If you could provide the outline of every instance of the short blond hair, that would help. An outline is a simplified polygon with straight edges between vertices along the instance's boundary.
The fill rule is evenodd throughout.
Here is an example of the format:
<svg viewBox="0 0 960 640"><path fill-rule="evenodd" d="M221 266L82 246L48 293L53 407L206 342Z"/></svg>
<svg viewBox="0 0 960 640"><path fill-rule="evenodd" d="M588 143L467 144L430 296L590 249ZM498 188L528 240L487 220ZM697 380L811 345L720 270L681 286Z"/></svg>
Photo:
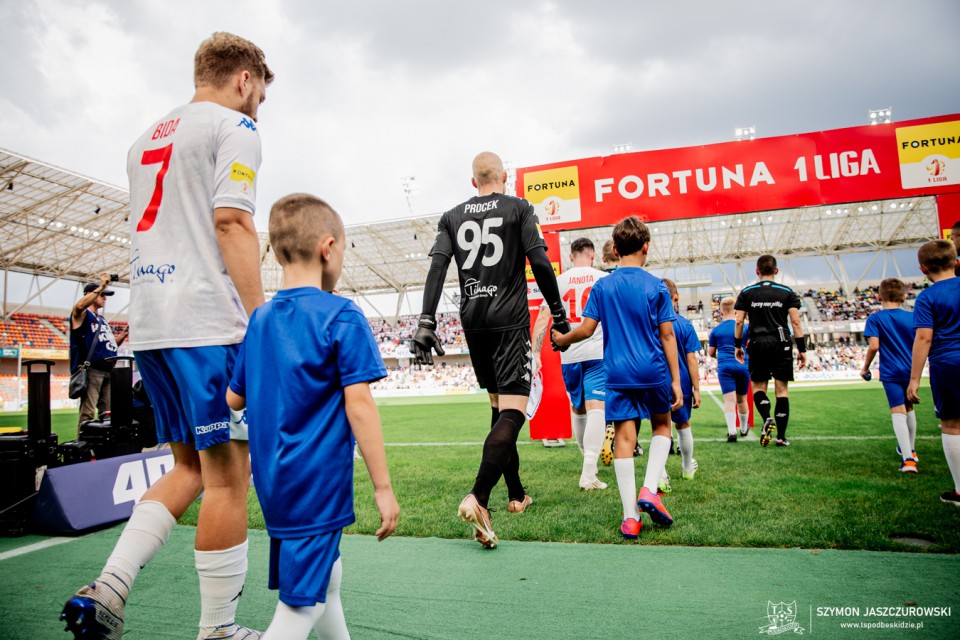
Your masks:
<svg viewBox="0 0 960 640"><path fill-rule="evenodd" d="M253 43L243 38L227 32L216 32L201 43L195 55L194 66L194 74L195 88L204 85L221 88L237 73L247 69L253 76L264 80L265 84L270 84L274 79L274 75L267 65L263 51Z"/></svg>
<svg viewBox="0 0 960 640"><path fill-rule="evenodd" d="M720 309L722 314L727 314L731 313L734 309L735 303L735 298L727 296L721 299L720 302Z"/></svg>
<svg viewBox="0 0 960 640"><path fill-rule="evenodd" d="M663 282L669 291L671 296L672 297L678 295L678 289L674 281L668 278L663 278Z"/></svg>
<svg viewBox="0 0 960 640"><path fill-rule="evenodd" d="M306 262L312 259L318 242L328 235L338 240L343 237L344 228L340 215L323 200L310 194L296 193L281 198L271 207L269 223L269 240L278 262L283 266L293 263Z"/></svg>
<svg viewBox="0 0 960 640"><path fill-rule="evenodd" d="M614 251L614 242L612 239L608 239L602 246L602 262L605 264L613 264L618 262L619 258Z"/></svg>

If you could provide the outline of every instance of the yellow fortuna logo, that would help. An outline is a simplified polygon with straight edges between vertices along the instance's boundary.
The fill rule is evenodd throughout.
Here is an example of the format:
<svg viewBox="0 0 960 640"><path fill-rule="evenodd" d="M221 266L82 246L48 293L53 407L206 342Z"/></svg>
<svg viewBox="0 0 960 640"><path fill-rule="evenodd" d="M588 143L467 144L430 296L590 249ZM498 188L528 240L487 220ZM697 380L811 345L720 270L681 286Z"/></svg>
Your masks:
<svg viewBox="0 0 960 640"><path fill-rule="evenodd" d="M578 167L572 166L526 173L524 174L523 195L534 206L540 222L545 225L581 221L580 194Z"/></svg>
<svg viewBox="0 0 960 640"><path fill-rule="evenodd" d="M230 178L232 181L245 182L252 186L255 180L256 172L250 168L242 164L236 162L232 164Z"/></svg>
<svg viewBox="0 0 960 640"><path fill-rule="evenodd" d="M956 184L960 184L960 121L897 128L896 134L902 185L904 189Z"/></svg>

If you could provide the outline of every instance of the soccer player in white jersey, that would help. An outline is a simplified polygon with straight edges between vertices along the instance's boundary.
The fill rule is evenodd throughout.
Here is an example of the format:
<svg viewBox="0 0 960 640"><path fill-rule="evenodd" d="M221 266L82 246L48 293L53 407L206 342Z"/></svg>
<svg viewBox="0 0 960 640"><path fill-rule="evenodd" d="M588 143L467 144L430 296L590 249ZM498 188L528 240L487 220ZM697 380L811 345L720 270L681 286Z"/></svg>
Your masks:
<svg viewBox="0 0 960 640"><path fill-rule="evenodd" d="M195 564L199 576L201 605L198 639L227 638L242 640L261 637L259 633L235 624L235 613L247 571L247 499L250 471L245 425L232 417L225 399L231 370L251 312L264 301L259 265L259 240L253 221L256 179L262 157L256 116L273 76L259 47L244 39L221 31L202 42L195 56L195 96L152 124L129 151L131 258L131 298L129 320L131 343L144 383L155 408L159 442L170 443L176 466L143 494L99 578L77 592L66 604L61 617L77 638L119 639L122 635L125 603L134 578L167 541L175 522L202 491L195 543Z"/></svg>
<svg viewBox="0 0 960 640"><path fill-rule="evenodd" d="M608 486L597 478L597 464L605 434L604 406L605 392L605 376L603 368L603 341L602 328L598 327L597 331L589 338L573 345L561 354L563 380L571 403L573 430L577 443L584 457L579 485L582 490L602 490ZM557 280L562 300L568 307L568 318L573 328L578 327L594 283L609 274L592 267L596 253L592 241L587 238L577 238L571 245L570 259L574 267L558 275ZM540 352L550 317L545 302L534 326L534 377L541 367Z"/></svg>

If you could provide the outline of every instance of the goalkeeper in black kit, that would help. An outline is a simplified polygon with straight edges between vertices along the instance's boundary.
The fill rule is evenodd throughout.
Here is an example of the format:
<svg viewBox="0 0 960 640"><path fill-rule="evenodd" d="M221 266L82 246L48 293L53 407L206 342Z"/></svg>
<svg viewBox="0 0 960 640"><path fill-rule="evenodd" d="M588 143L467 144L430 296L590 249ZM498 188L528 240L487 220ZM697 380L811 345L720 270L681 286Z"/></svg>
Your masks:
<svg viewBox="0 0 960 640"><path fill-rule="evenodd" d="M504 194L506 175L500 157L485 151L474 158L472 183L479 194L442 215L431 254L432 261L425 285L422 314L411 345L417 364L433 364L431 350L441 356L445 353L436 334L435 314L451 257L457 264L461 294L460 317L478 384L489 392L492 428L484 444L482 458L473 489L460 503L457 515L474 527L474 538L485 548L495 548L498 542L487 508L490 492L503 475L508 491L508 512L521 513L533 503L520 481L517 440L525 419L525 410L531 387L531 347L525 259L529 261L537 283L551 311L554 327L563 334L570 331L555 277L533 207L525 200Z"/></svg>

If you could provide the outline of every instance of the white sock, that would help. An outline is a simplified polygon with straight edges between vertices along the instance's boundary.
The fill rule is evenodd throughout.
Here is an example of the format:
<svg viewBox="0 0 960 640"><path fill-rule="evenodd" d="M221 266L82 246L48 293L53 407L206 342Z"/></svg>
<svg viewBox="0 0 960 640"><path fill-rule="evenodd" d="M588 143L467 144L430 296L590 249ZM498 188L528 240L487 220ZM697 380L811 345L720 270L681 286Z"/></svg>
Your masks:
<svg viewBox="0 0 960 640"><path fill-rule="evenodd" d="M729 412L724 412L724 416L726 421L727 427L728 435L736 435L737 431L736 423L737 417L736 412L731 411Z"/></svg>
<svg viewBox="0 0 960 640"><path fill-rule="evenodd" d="M749 427L749 413L739 413L738 415L741 427L745 430Z"/></svg>
<svg viewBox="0 0 960 640"><path fill-rule="evenodd" d="M912 447L910 442L906 415L894 413L892 415L893 428L903 460L912 457Z"/></svg>
<svg viewBox="0 0 960 640"><path fill-rule="evenodd" d="M342 576L342 558L338 558L333 567L327 591L327 600L324 612L314 620L314 629L320 638L326 640L349 640L350 636L345 620L339 593Z"/></svg>
<svg viewBox="0 0 960 640"><path fill-rule="evenodd" d="M129 579L128 586L136 578L142 567L146 565L167 542L176 520L162 503L155 501L142 501L134 507L130 518L104 567L104 572L118 570L122 571Z"/></svg>
<svg viewBox="0 0 960 640"><path fill-rule="evenodd" d="M960 494L960 435L954 435L942 433L942 443L945 457L954 482L954 490Z"/></svg>
<svg viewBox="0 0 960 640"><path fill-rule="evenodd" d="M653 436L649 447L647 464L643 486L652 492L656 494L659 480L665 468L665 465L669 455L670 443L670 438L666 436L658 436Z"/></svg>
<svg viewBox="0 0 960 640"><path fill-rule="evenodd" d="M320 639L327 640L349 640L350 636L347 628L339 595L340 584L342 577L342 565L340 557L333 566L327 590L327 603L318 603L312 606L294 607L279 601L274 616L268 628L261 637L261 640L305 640L309 637L311 629L315 630Z"/></svg>
<svg viewBox="0 0 960 640"><path fill-rule="evenodd" d="M681 453L683 470L689 471L692 467L693 463L693 458L694 442L692 436L692 429L689 427L678 430L679 446Z"/></svg>
<svg viewBox="0 0 960 640"><path fill-rule="evenodd" d="M917 428L916 411L909 411L906 413L907 425L911 447L911 451L916 449L915 443Z"/></svg>
<svg viewBox="0 0 960 640"><path fill-rule="evenodd" d="M199 578L201 601L201 615L199 624L202 635L204 627L216 627L234 622L239 596L242 592L247 571L247 562L248 540L229 549L212 551L195 550L195 564Z"/></svg>
<svg viewBox="0 0 960 640"><path fill-rule="evenodd" d="M632 518L636 520L640 519L639 509L637 505L637 496L635 470L634 460L631 456L630 458L615 458L613 462L618 488L622 502L624 518Z"/></svg>
<svg viewBox="0 0 960 640"><path fill-rule="evenodd" d="M583 458L582 475L591 478L596 478L598 470L597 461L604 441L606 425L603 410L590 410L585 416L585 429L583 433Z"/></svg>
<svg viewBox="0 0 960 640"><path fill-rule="evenodd" d="M584 436L587 423L587 414L579 414L571 412L572 430L578 446L581 452L583 452L585 447L584 440Z"/></svg>

